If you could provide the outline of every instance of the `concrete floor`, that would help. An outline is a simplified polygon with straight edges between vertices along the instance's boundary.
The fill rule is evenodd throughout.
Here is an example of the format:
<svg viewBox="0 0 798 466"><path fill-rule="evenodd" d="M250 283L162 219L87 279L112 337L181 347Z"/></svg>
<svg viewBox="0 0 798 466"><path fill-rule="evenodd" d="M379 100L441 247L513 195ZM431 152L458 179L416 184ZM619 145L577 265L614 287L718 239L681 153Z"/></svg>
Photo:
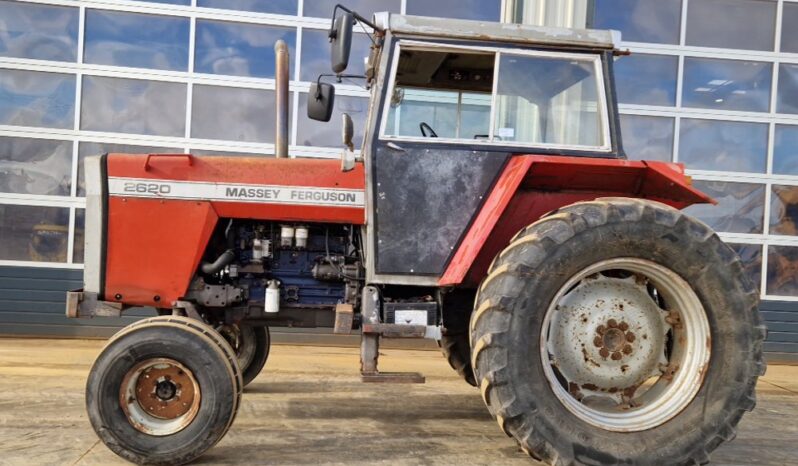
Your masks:
<svg viewBox="0 0 798 466"><path fill-rule="evenodd" d="M534 465L499 429L486 410L477 391L458 379L439 353L429 351L383 350L382 370L420 371L427 376L427 384L402 386L361 384L357 378L358 358L356 349L346 348L275 345L265 371L247 388L237 420L226 437L196 463L205 465L234 464L301 465L337 464L346 465ZM125 464L97 440L85 416L83 394L86 375L103 341L0 339L0 465L104 465ZM759 385L758 408L742 420L736 441L719 448L713 456L713 464L725 465L738 464L779 465L798 464L798 367L771 366Z"/></svg>

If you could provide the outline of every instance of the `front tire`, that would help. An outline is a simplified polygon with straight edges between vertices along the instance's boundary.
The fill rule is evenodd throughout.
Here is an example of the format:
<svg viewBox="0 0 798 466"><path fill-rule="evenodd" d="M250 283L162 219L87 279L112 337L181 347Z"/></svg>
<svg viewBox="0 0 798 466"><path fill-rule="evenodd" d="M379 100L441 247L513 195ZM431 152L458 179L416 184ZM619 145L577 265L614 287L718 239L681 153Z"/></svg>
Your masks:
<svg viewBox="0 0 798 466"><path fill-rule="evenodd" d="M89 420L98 436L114 453L129 461L139 464L185 464L200 456L223 437L233 422L239 405L242 386L241 376L229 345L211 328L200 322L185 318L166 316L144 320L126 327L110 340L93 365L87 381L86 403Z"/></svg>
<svg viewBox="0 0 798 466"><path fill-rule="evenodd" d="M266 363L270 352L270 334L267 326L231 325L224 324L216 327L217 331L223 336L233 349L242 372L243 383L246 387L259 375Z"/></svg>
<svg viewBox="0 0 798 466"><path fill-rule="evenodd" d="M758 294L744 273L740 260L706 225L662 204L618 197L574 204L529 226L498 256L481 286L471 320L472 363L486 404L504 431L515 438L527 453L550 464L691 464L708 462L710 452L724 441L732 439L741 416L755 406L754 389L758 376L763 374L762 345L766 333L758 314Z"/></svg>

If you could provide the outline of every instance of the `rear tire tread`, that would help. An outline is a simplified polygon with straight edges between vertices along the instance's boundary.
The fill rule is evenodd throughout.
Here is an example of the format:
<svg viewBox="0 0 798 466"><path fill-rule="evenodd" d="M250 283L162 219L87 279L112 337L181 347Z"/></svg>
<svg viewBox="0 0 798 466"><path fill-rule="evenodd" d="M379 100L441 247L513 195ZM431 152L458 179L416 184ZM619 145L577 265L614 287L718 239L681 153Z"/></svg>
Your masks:
<svg viewBox="0 0 798 466"><path fill-rule="evenodd" d="M575 458L564 458L555 451L554 446L533 427L539 414L537 406L522 406L509 390L496 381L509 378L507 366L497 366L494 361L511 351L512 345L508 334L509 326L502 325L513 311L509 306L493 305L495 301L513 300L519 296L522 283L532 268L538 266L552 248L589 227L612 223L647 220L688 232L696 242L705 243L717 236L709 227L664 204L629 198L601 198L594 201L579 202L558 210L521 230L491 264L488 274L480 286L471 321L472 363L486 405L504 432L516 438L522 450L535 459L554 465L583 464ZM715 434L706 439L704 445L679 457L669 458L667 463L676 465L703 464L709 461L709 453L723 442L732 439L736 434L736 426L744 412L752 410L755 405L755 387L757 377L764 374L766 366L762 356L762 345L768 332L757 310L758 292L746 278L737 282L738 292L746 297L745 302L753 332L753 350L748 359L748 379L745 392L736 406L730 409ZM722 254L728 265L741 272L742 265L736 255L729 250ZM488 370L480 369L480 358L490 362ZM540 248L539 252L526 253L529 248ZM603 458L599 457L591 460L601 462Z"/></svg>

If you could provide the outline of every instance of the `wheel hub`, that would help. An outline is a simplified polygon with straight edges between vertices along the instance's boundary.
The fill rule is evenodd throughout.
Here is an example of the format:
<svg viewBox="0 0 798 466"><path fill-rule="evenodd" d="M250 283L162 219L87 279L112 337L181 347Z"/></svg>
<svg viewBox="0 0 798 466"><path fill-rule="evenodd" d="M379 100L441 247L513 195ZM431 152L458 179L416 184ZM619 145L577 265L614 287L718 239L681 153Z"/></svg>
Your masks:
<svg viewBox="0 0 798 466"><path fill-rule="evenodd" d="M154 435L167 435L183 429L192 421L199 407L200 397L199 387L192 373L179 362L165 358L153 358L140 363L127 372L120 388L120 404L128 419L137 430Z"/></svg>
<svg viewBox="0 0 798 466"><path fill-rule="evenodd" d="M564 284L546 312L541 339L544 372L555 394L567 409L586 422L609 430L626 432L644 430L661 424L674 416L692 400L700 387L709 357L709 326L701 302L689 284L671 270L653 262L634 258L618 258L597 263L577 274Z"/></svg>
<svg viewBox="0 0 798 466"><path fill-rule="evenodd" d="M665 315L649 294L644 282L634 275L624 278L610 277L598 274L584 280L560 300L558 313L552 321L549 338L549 351L554 357L552 362L568 381L575 382L582 393L594 391L615 393L642 383L657 370L668 327L665 322ZM646 338L637 338L638 332Z"/></svg>

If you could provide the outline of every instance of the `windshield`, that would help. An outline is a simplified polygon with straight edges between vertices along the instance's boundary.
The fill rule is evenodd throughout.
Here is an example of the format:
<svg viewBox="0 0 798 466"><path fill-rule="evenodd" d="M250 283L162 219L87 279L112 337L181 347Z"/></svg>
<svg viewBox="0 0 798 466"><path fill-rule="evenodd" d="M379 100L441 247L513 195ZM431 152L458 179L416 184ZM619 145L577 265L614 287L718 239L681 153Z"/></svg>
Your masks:
<svg viewBox="0 0 798 466"><path fill-rule="evenodd" d="M401 44L395 67L383 129L383 137L404 139L433 138L444 140L466 140L508 145L531 145L609 150L610 142L599 55L474 48L459 49Z"/></svg>

